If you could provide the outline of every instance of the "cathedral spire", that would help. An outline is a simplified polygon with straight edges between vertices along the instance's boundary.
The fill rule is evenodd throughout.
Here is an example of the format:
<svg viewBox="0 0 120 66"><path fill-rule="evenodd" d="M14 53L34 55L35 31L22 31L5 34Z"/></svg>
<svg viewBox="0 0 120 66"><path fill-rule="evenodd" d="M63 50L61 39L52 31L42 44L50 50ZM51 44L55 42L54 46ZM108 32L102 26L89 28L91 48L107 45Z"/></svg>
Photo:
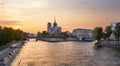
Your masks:
<svg viewBox="0 0 120 66"><path fill-rule="evenodd" d="M53 27L57 27L57 24L55 16L54 19Z"/></svg>

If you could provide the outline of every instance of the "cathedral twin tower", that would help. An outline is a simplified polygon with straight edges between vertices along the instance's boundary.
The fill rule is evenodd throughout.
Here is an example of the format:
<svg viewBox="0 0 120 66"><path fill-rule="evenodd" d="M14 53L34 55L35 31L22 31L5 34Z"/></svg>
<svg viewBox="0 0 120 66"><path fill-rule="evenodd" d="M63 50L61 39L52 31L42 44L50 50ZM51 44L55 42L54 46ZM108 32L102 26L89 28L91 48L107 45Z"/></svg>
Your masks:
<svg viewBox="0 0 120 66"><path fill-rule="evenodd" d="M48 22L47 27L47 32L50 34L57 34L61 33L61 27L59 27L56 21L56 19L54 19L54 22L52 26L51 22Z"/></svg>

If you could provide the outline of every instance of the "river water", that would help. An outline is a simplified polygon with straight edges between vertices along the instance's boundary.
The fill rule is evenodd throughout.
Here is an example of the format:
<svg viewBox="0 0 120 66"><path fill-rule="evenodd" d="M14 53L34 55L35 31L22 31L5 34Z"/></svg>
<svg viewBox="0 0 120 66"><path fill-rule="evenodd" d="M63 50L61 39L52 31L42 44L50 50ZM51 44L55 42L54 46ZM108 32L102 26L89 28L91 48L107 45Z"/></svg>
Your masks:
<svg viewBox="0 0 120 66"><path fill-rule="evenodd" d="M33 39L32 39L24 45L20 52L16 57L11 66L120 66L120 51L114 50L116 49L104 48L99 48L95 47L93 43L91 42L76 42L72 41L68 42L53 42L55 43L50 42L38 41L37 42Z"/></svg>

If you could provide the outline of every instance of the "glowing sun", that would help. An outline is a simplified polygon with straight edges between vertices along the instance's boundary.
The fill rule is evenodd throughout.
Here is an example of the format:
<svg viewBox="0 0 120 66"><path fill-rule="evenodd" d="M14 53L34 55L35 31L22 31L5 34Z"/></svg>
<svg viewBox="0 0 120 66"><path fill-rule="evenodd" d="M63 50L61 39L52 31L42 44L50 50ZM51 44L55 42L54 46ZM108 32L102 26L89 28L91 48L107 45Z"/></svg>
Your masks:
<svg viewBox="0 0 120 66"><path fill-rule="evenodd" d="M18 26L15 26L15 29L20 29L20 26L16 25Z"/></svg>

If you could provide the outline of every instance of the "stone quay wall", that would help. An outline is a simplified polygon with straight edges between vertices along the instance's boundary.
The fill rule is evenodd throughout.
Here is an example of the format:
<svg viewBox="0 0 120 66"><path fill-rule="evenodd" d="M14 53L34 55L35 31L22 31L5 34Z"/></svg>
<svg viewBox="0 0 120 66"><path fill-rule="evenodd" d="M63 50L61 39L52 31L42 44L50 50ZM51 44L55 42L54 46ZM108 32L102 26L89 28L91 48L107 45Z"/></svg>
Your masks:
<svg viewBox="0 0 120 66"><path fill-rule="evenodd" d="M12 45L5 49L1 51L0 52L0 66L10 66L11 63L18 53L24 44L24 41L19 41L17 42L12 44Z"/></svg>
<svg viewBox="0 0 120 66"><path fill-rule="evenodd" d="M111 47L120 48L120 42L119 40L119 44L117 40L99 40L95 45L106 47Z"/></svg>

